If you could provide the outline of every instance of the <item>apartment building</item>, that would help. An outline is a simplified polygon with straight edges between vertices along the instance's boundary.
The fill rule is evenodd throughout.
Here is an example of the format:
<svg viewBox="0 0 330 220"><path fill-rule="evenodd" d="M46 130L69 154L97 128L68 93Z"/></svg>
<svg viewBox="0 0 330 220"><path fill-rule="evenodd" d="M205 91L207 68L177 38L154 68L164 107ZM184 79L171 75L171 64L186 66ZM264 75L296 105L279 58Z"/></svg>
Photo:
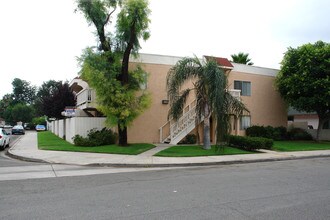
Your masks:
<svg viewBox="0 0 330 220"><path fill-rule="evenodd" d="M189 98L185 109L181 118L177 121L169 120L168 118L169 104L166 89L166 79L168 71L183 57L168 56L149 54L140 54L139 58L130 60L130 66L133 67L138 64L149 74L148 82L145 86L150 93L152 98L152 103L149 109L139 116L128 129L128 142L135 143L140 143L145 142L152 143L169 142L175 144L185 137L188 133L196 133L195 112L194 108L195 104L193 96ZM219 58L213 57L224 70L228 76L228 89L232 95L239 99L246 105L250 112L240 117L239 120L232 120L232 134L244 135L247 127L254 125L287 126L287 110L284 102L276 90L274 86L275 77L278 72L278 70L233 63L224 58ZM97 102L95 91L85 82L80 78L76 78L71 81L70 86L76 95L77 101L74 117L60 122L54 122L53 132L59 135L66 136L67 140L72 142L72 136L79 133L84 135L90 129L94 127L102 127L105 119L101 117L102 115L97 109ZM211 140L215 142L215 122L211 118ZM198 125L198 132L202 138L202 126ZM210 59L209 55L200 59ZM73 126L71 121L75 121ZM80 119L79 125L76 125ZM86 123L82 122L84 119Z"/></svg>

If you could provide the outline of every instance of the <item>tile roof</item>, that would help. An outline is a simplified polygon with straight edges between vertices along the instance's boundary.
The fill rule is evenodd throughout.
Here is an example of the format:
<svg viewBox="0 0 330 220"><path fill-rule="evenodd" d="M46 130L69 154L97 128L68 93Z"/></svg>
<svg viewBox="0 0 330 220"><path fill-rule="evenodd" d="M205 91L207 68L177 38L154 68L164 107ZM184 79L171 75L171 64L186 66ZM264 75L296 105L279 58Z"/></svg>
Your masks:
<svg viewBox="0 0 330 220"><path fill-rule="evenodd" d="M227 58L216 57L208 56L203 56L207 59L205 60L209 60L214 59L219 65L223 67L232 68L234 67L231 63Z"/></svg>

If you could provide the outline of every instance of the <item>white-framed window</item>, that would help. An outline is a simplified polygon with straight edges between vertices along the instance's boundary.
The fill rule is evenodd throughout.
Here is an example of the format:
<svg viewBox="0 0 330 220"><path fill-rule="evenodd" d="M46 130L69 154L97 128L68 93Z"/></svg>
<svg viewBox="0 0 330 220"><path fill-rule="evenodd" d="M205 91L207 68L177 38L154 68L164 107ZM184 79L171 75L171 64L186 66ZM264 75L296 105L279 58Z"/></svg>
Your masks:
<svg viewBox="0 0 330 220"><path fill-rule="evenodd" d="M251 96L251 82L247 81L241 81L235 80L234 83L234 89L241 90L241 96Z"/></svg>
<svg viewBox="0 0 330 220"><path fill-rule="evenodd" d="M249 116L241 116L240 119L240 130L244 130L249 127L251 126L251 117Z"/></svg>

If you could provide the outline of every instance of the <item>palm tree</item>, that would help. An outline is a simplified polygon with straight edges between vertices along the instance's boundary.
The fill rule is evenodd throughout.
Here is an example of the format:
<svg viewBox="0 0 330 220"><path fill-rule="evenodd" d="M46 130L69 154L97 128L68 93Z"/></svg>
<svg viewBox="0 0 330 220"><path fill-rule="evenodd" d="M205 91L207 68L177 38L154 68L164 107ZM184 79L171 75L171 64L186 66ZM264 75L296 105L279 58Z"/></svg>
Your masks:
<svg viewBox="0 0 330 220"><path fill-rule="evenodd" d="M230 131L230 114L238 115L242 115L244 110L248 111L244 104L230 94L227 89L227 77L222 69L218 65L215 60L211 59L203 63L197 57L193 58L183 58L182 60L178 61L176 65L170 69L167 78L167 92L170 102L170 114L175 120L179 118L183 111L187 99L191 91L195 91L196 101L196 112L197 121L201 123L202 119L204 123L204 128L203 149L211 149L210 138L210 118L213 113L216 120L216 139L217 145L225 141L225 137ZM191 88L181 89L191 79L193 83Z"/></svg>
<svg viewBox="0 0 330 220"><path fill-rule="evenodd" d="M250 55L248 53L238 52L240 53L231 55L232 59L232 62L237 63L250 65L254 65L254 63L249 61L251 61L251 59L247 57Z"/></svg>

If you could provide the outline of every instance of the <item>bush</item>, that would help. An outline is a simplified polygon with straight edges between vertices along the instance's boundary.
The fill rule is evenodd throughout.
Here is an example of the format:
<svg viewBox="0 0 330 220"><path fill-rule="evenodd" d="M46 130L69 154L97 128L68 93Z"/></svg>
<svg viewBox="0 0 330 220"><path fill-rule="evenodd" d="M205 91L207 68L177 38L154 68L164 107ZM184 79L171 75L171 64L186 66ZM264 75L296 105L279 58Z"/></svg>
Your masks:
<svg viewBox="0 0 330 220"><path fill-rule="evenodd" d="M285 140L287 136L287 132L286 128L282 126L280 127L276 127L268 126L266 127L262 126L258 126L254 125L246 129L246 135L250 137L262 137L271 139L276 140Z"/></svg>
<svg viewBox="0 0 330 220"><path fill-rule="evenodd" d="M103 128L104 129L100 130L93 129L89 131L87 137L85 138L79 135L76 135L73 137L74 145L79 146L98 146L114 144L116 143L117 136L113 131L109 129Z"/></svg>
<svg viewBox="0 0 330 220"><path fill-rule="evenodd" d="M271 139L259 137L250 137L236 136L230 135L228 138L228 142L230 146L250 151L254 151L258 149L271 149L273 145L273 140Z"/></svg>
<svg viewBox="0 0 330 220"><path fill-rule="evenodd" d="M273 137L272 139L277 140L286 140L287 138L287 128L282 126L278 127L276 127L274 128Z"/></svg>
<svg viewBox="0 0 330 220"><path fill-rule="evenodd" d="M299 128L292 128L288 133L288 139L293 140L312 140L313 138L306 130Z"/></svg>
<svg viewBox="0 0 330 220"><path fill-rule="evenodd" d="M267 132L265 127L263 126L258 126L254 125L252 126L247 128L246 131L246 135L252 137L263 137L267 136Z"/></svg>
<svg viewBox="0 0 330 220"><path fill-rule="evenodd" d="M181 140L179 144L196 144L197 140L197 136L194 134L188 134L182 141Z"/></svg>

